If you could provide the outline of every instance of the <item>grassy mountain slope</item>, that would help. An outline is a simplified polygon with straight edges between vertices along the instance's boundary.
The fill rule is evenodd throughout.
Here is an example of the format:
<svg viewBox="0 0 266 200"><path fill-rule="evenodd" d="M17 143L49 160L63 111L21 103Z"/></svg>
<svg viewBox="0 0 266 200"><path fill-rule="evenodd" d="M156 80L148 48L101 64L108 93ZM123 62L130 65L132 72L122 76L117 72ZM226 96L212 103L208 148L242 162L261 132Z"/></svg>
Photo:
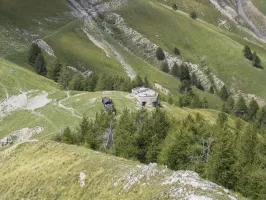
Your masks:
<svg viewBox="0 0 266 200"><path fill-rule="evenodd" d="M118 117L122 110L126 108L132 110L140 109L140 105L137 105L136 99L132 97L129 93L121 92L103 92L87 93L57 91L59 92L51 92L48 97L48 98L52 100L49 104L33 111L25 108L20 108L9 113L0 122L0 138L7 136L13 132L28 127L32 128L40 126L44 128L43 132L37 135L33 136L33 138L42 139L49 139L61 131L67 126L69 126L74 129L81 121L82 117L86 116L93 119L97 113L101 111L103 107L101 101L102 97L108 96L112 98L118 113ZM184 119L189 114L194 116L199 113L211 122L215 122L218 112L214 110L212 110L181 108L162 102L165 107L164 109L169 115L178 119ZM38 96L41 92L37 90L35 95ZM229 120L233 123L233 119Z"/></svg>
<svg viewBox="0 0 266 200"><path fill-rule="evenodd" d="M56 83L50 80L40 76L38 76L34 73L6 60L0 58L0 77L1 75L0 84L0 100L10 96L19 94L21 91L36 90L42 90L51 91L49 92L57 91L59 87Z"/></svg>
<svg viewBox="0 0 266 200"><path fill-rule="evenodd" d="M180 171L174 172L169 170L164 167L157 167L155 163L147 166L139 164L119 158L106 155L83 148L49 142L26 142L10 149L8 149L0 153L0 198L5 199L110 199L171 199L188 198L192 199L207 198L219 199L220 200L233 199L234 197L221 187L201 179L195 173L187 171Z"/></svg>
<svg viewBox="0 0 266 200"><path fill-rule="evenodd" d="M266 14L266 5L264 0L252 0L252 2L265 16Z"/></svg>
<svg viewBox="0 0 266 200"><path fill-rule="evenodd" d="M255 45L232 33L226 33L216 27L209 24L203 23L197 20L192 20L187 16L179 12L175 12L163 6L155 1L137 1L129 3L127 6L121 7L119 12L125 20L128 25L162 47L169 52L173 52L174 46L179 48L185 60L189 60L199 64L204 56L204 62L210 70L232 88L239 89L245 93L252 93L264 98L266 97L266 89L263 85L266 75L266 71L253 68L251 62L244 59L242 51L244 47L243 45L248 44L259 54L262 60L262 66L264 66L266 60L265 53L266 51L265 44Z"/></svg>
<svg viewBox="0 0 266 200"><path fill-rule="evenodd" d="M6 20L0 21L1 26L10 34L3 32L0 40L3 44L0 51L2 56L11 61L30 70L32 68L25 62L31 41L37 39L43 39L50 47L58 58L66 65L75 67L79 69L88 69L99 73L114 74L118 74L122 76L126 76L125 70L120 61L122 60L130 66L136 74L143 76L148 76L149 80L160 84L171 91L176 99L178 92L179 81L157 69L152 66L141 58L128 51L113 38L99 29L99 27L92 26L86 27L91 35L96 39L100 34L111 47L102 49L83 32L84 26L82 19L77 18L72 15L74 11L69 8L67 2L63 1L57 2L51 10L49 2L34 3L29 0L24 5L28 4L34 10L39 10L38 15L34 16L34 13L30 12L26 9L19 9L20 3L14 3L13 10L19 14L13 14L7 11L1 13ZM221 103L219 98L206 94L210 101L210 106L214 108ZM48 68L53 62L54 58L46 56L48 63ZM3 7L11 7L11 3L2 1ZM25 31L25 33L18 37L19 34L15 31L16 29ZM4 48L6 43L11 43L8 48ZM198 92L202 96L206 96L205 93ZM11 21L7 25L5 21ZM115 53L111 51L115 48ZM110 56L106 56L106 51ZM38 26L34 25L35 22Z"/></svg>

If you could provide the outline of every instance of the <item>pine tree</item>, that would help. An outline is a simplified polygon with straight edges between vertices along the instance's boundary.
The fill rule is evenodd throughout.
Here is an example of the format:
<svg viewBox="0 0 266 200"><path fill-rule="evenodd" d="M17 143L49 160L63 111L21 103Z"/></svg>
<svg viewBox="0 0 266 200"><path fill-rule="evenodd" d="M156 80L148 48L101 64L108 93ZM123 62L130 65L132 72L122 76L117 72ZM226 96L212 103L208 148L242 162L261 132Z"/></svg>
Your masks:
<svg viewBox="0 0 266 200"><path fill-rule="evenodd" d="M77 131L78 131L78 144L84 144L85 140L85 138L87 134L89 127L89 123L88 118L84 116L81 123L80 124Z"/></svg>
<svg viewBox="0 0 266 200"><path fill-rule="evenodd" d="M147 75L146 77L145 75L144 79L143 83L144 81L143 85L148 88L149 86L150 88L150 83L149 83Z"/></svg>
<svg viewBox="0 0 266 200"><path fill-rule="evenodd" d="M257 130L254 126L250 125L248 125L245 129L244 133L241 135L240 140L239 148L240 148L238 152L239 152L238 158L241 166L239 167L250 167L258 161L257 157L258 155L258 135Z"/></svg>
<svg viewBox="0 0 266 200"><path fill-rule="evenodd" d="M212 84L209 89L209 92L212 94L214 94L215 90L214 92L214 88Z"/></svg>
<svg viewBox="0 0 266 200"><path fill-rule="evenodd" d="M177 4L175 2L172 6L173 10L176 10L174 11L178 10Z"/></svg>
<svg viewBox="0 0 266 200"><path fill-rule="evenodd" d="M261 109L260 108L257 116L257 120L256 123L258 128L262 128L262 125L263 127L266 123L266 106L263 106Z"/></svg>
<svg viewBox="0 0 266 200"><path fill-rule="evenodd" d="M245 101L243 97L241 95L238 99L238 101L236 103L234 110L235 115L238 117L243 118L241 119L246 119L247 113L248 113L248 109Z"/></svg>
<svg viewBox="0 0 266 200"><path fill-rule="evenodd" d="M91 79L89 86L89 90L88 91L94 92L96 88L99 78L97 74L93 73L90 77L90 81Z"/></svg>
<svg viewBox="0 0 266 200"><path fill-rule="evenodd" d="M180 81L189 80L190 81L191 80L190 77L189 71L187 66L183 65L181 65L180 70Z"/></svg>
<svg viewBox="0 0 266 200"><path fill-rule="evenodd" d="M174 53L176 56L180 56L181 54L178 48L176 46L174 49Z"/></svg>
<svg viewBox="0 0 266 200"><path fill-rule="evenodd" d="M179 67L175 62L174 64L170 71L170 74L174 76L175 77L179 77L180 75L180 71Z"/></svg>
<svg viewBox="0 0 266 200"><path fill-rule="evenodd" d="M70 82L72 79L72 74L68 68L64 67L60 72L60 78L59 76L58 83L60 84L63 89L68 89L68 87L70 83Z"/></svg>
<svg viewBox="0 0 266 200"><path fill-rule="evenodd" d="M183 80L180 85L179 87L179 91L181 94L185 94L191 91L192 90L191 85L191 84L190 80Z"/></svg>
<svg viewBox="0 0 266 200"><path fill-rule="evenodd" d="M162 145L161 145L163 141L167 135L169 130L170 130L170 121L166 113L158 108L152 113L152 115L149 119L144 125L142 134L146 135L146 139L148 136L150 141L147 146L146 157L146 162L150 163L151 162L157 162L157 159L159 154L162 147Z"/></svg>
<svg viewBox="0 0 266 200"><path fill-rule="evenodd" d="M32 43L31 46L28 57L28 60L29 64L33 66L35 63L35 61L37 57L41 52L41 50L39 46L35 43Z"/></svg>
<svg viewBox="0 0 266 200"><path fill-rule="evenodd" d="M137 128L135 124L136 119L135 118L135 114L130 112L129 110L125 109L123 111L119 121L116 126L115 133L115 155L123 157L129 159L136 159L139 152L137 141L139 136L137 132Z"/></svg>
<svg viewBox="0 0 266 200"><path fill-rule="evenodd" d="M234 108L235 106L235 101L233 97L231 96L230 95L227 101L227 106L231 112Z"/></svg>
<svg viewBox="0 0 266 200"><path fill-rule="evenodd" d="M161 69L163 72L168 73L169 73L169 67L167 61L164 61L162 64Z"/></svg>
<svg viewBox="0 0 266 200"><path fill-rule="evenodd" d="M172 97L171 95L168 99L168 103L172 105L174 102Z"/></svg>
<svg viewBox="0 0 266 200"><path fill-rule="evenodd" d="M259 68L261 67L261 61L259 57L257 55L255 51L254 51L252 55L252 58L253 66Z"/></svg>
<svg viewBox="0 0 266 200"><path fill-rule="evenodd" d="M197 16L196 11L195 13L194 11L190 13L190 17L193 19L197 19Z"/></svg>
<svg viewBox="0 0 266 200"><path fill-rule="evenodd" d="M221 88L221 89L219 93L220 98L225 101L229 98L229 94L227 89L225 85Z"/></svg>
<svg viewBox="0 0 266 200"><path fill-rule="evenodd" d="M133 81L133 87L135 87L133 88L140 87L144 86L144 82L140 75L137 75Z"/></svg>
<svg viewBox="0 0 266 200"><path fill-rule="evenodd" d="M53 66L52 66L50 70L48 70L48 72L49 78L50 78L56 82L58 82L60 76L60 72L63 67L61 63L57 61L56 62Z"/></svg>
<svg viewBox="0 0 266 200"><path fill-rule="evenodd" d="M230 112L228 106L227 107L226 103L223 103L221 111L224 113L225 113L229 114Z"/></svg>
<svg viewBox="0 0 266 200"><path fill-rule="evenodd" d="M111 90L112 90L112 85L113 87L112 82L113 80L110 79L113 78L105 74L101 74L101 75L98 80L97 83L97 87L96 85L95 91Z"/></svg>
<svg viewBox="0 0 266 200"><path fill-rule="evenodd" d="M234 165L236 160L236 157L234 153L234 147L235 145L233 140L232 139L232 133L226 127L222 125L223 126L219 126L217 132L220 132L216 136L214 145L212 149L212 155L211 155L208 167L208 174L209 178L217 183L222 185L230 189L233 188L234 185L236 181L236 173L234 169Z"/></svg>
<svg viewBox="0 0 266 200"><path fill-rule="evenodd" d="M35 69L38 74L45 76L47 72L46 65L46 63L42 54L43 53L39 53L38 56L37 56L35 61L34 64Z"/></svg>
<svg viewBox="0 0 266 200"><path fill-rule="evenodd" d="M222 127L224 125L225 125L228 120L228 115L224 112L220 112L218 115L217 121L216 121L218 125Z"/></svg>
<svg viewBox="0 0 266 200"><path fill-rule="evenodd" d="M62 142L65 143L69 144L73 144L73 139L70 128L68 127L66 127L63 132L62 137Z"/></svg>
<svg viewBox="0 0 266 200"><path fill-rule="evenodd" d="M191 84L195 86L197 85L197 77L194 71L191 76Z"/></svg>
<svg viewBox="0 0 266 200"><path fill-rule="evenodd" d="M205 96L202 101L202 108L207 109L208 107L208 102Z"/></svg>
<svg viewBox="0 0 266 200"><path fill-rule="evenodd" d="M259 109L259 106L257 102L253 97L252 99L248 106L248 115L247 119L251 121L255 121L256 119L257 113Z"/></svg>
<svg viewBox="0 0 266 200"><path fill-rule="evenodd" d="M156 51L156 56L159 61L165 60L166 56L165 58L165 54L162 48L160 47L158 47Z"/></svg>
<svg viewBox="0 0 266 200"><path fill-rule="evenodd" d="M76 74L72 79L69 84L69 87L71 90L82 91L84 90L83 85L84 77L82 75L78 74Z"/></svg>
<svg viewBox="0 0 266 200"><path fill-rule="evenodd" d="M252 60L252 53L250 47L246 45L243 50L244 56L246 59L251 60Z"/></svg>
<svg viewBox="0 0 266 200"><path fill-rule="evenodd" d="M197 89L204 91L205 90L203 86L202 85L200 80L197 80L196 85L195 85Z"/></svg>

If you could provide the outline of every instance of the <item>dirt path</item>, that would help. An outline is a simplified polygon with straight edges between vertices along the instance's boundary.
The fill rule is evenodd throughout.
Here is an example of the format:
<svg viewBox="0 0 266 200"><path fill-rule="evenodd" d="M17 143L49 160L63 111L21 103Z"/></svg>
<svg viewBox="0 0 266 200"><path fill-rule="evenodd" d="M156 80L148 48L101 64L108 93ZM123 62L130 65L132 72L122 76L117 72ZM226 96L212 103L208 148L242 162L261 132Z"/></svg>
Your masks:
<svg viewBox="0 0 266 200"><path fill-rule="evenodd" d="M70 111L72 115L76 117L81 119L82 117L82 116L75 114L75 110L71 107L68 107L62 104L62 102L68 100L70 97L69 91L66 92L67 96L67 97L63 99L58 102L58 106L63 109Z"/></svg>

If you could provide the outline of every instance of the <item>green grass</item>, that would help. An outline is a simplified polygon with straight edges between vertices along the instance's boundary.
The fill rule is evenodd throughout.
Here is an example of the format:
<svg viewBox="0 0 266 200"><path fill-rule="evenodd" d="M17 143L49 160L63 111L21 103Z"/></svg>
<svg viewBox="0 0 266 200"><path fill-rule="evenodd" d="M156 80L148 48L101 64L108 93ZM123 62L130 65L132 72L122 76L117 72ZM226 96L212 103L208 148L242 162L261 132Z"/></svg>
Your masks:
<svg viewBox="0 0 266 200"><path fill-rule="evenodd" d="M266 15L266 1L264 0L251 0L254 5L265 15Z"/></svg>
<svg viewBox="0 0 266 200"><path fill-rule="evenodd" d="M22 1L18 0L1 0L0 12L1 14L0 23L11 26L15 26L26 29L29 31L35 31L39 29L37 28L44 29L39 32L47 32L58 28L58 23L49 23L49 19L59 17L59 15L63 15L66 11L70 11L65 1L61 0L54 1L52 0L40 1L36 2L35 0L26 0ZM66 23L66 18L65 20L61 19L60 22Z"/></svg>
<svg viewBox="0 0 266 200"><path fill-rule="evenodd" d="M20 91L37 90L43 90L53 92L57 90L58 90L58 85L54 82L48 79L41 76L36 75L36 73L20 67L15 64L8 61L0 58L0 77L1 75L0 84L0 100L6 97L6 92L7 92L9 96L14 95L20 93Z"/></svg>
<svg viewBox="0 0 266 200"><path fill-rule="evenodd" d="M154 168L150 174L146 172L142 171L144 166L135 162L89 150L81 147L60 144L53 142L39 142L29 143L27 142L6 150L0 153L0 198L3 199L100 199L125 199L129 200L142 199L167 199L171 189L186 188L186 190L194 194L214 197L219 200L223 200L227 199L224 191L221 187L215 191L212 189L193 188L192 186L177 182L170 185L165 185L161 184L174 172L161 166ZM127 190L122 189L127 183L140 174L144 175L140 182L135 184ZM80 172L86 173L85 186L81 187L79 183L79 178Z"/></svg>
<svg viewBox="0 0 266 200"><path fill-rule="evenodd" d="M175 12L164 7L156 1L134 1L123 7L118 12L125 18L125 22L131 27L139 32L161 47L169 52L173 51L174 47L178 47L180 50L184 59L197 63L201 57L206 56L206 63L210 70L220 78L231 88L239 89L245 93L250 93L255 94L265 99L266 97L266 88L264 85L264 81L266 77L266 70L260 70L253 68L251 62L244 59L242 51L243 49L243 45L248 44L258 53L262 60L262 66L266 66L266 56L265 58L266 49L264 44L259 44L262 46L253 45L248 41L243 39L231 32L220 30L216 27L210 24L202 23L197 20L193 20L189 17L179 13L180 12Z"/></svg>
<svg viewBox="0 0 266 200"><path fill-rule="evenodd" d="M79 63L86 68L98 73L115 74L126 76L123 68L120 63L112 58L108 58L103 50L94 45L81 30L79 22L74 22L63 28L57 33L47 39L48 43L52 46L54 50L61 60L67 64L72 66L77 67Z"/></svg>

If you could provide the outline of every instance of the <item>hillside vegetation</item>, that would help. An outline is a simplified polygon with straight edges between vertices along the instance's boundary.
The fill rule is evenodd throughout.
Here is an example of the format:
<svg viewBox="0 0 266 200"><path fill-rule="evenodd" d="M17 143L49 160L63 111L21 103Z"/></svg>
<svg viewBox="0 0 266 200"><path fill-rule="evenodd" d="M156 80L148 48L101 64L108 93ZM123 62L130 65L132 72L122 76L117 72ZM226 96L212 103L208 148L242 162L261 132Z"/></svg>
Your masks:
<svg viewBox="0 0 266 200"><path fill-rule="evenodd" d="M200 178L196 173L188 171L170 171L165 167L154 164L145 165L139 164L119 158L103 154L82 148L50 142L33 142L26 142L0 153L0 198L5 199L110 199L167 199L188 198L192 199L207 198L212 198L221 200L234 199L236 198L226 190L221 187Z"/></svg>
<svg viewBox="0 0 266 200"><path fill-rule="evenodd" d="M265 15L266 9L263 0L126 0L23 0L0 0L0 199L193 199L242 199L216 184L238 192L252 199L266 199L265 177L266 121L266 36ZM151 88L159 94L159 103L157 108L141 106L130 92L134 88L143 86ZM102 101L103 96L111 98L117 111L115 116L105 111ZM216 183L204 181L200 176ZM191 170L195 171L172 171L170 170Z"/></svg>

